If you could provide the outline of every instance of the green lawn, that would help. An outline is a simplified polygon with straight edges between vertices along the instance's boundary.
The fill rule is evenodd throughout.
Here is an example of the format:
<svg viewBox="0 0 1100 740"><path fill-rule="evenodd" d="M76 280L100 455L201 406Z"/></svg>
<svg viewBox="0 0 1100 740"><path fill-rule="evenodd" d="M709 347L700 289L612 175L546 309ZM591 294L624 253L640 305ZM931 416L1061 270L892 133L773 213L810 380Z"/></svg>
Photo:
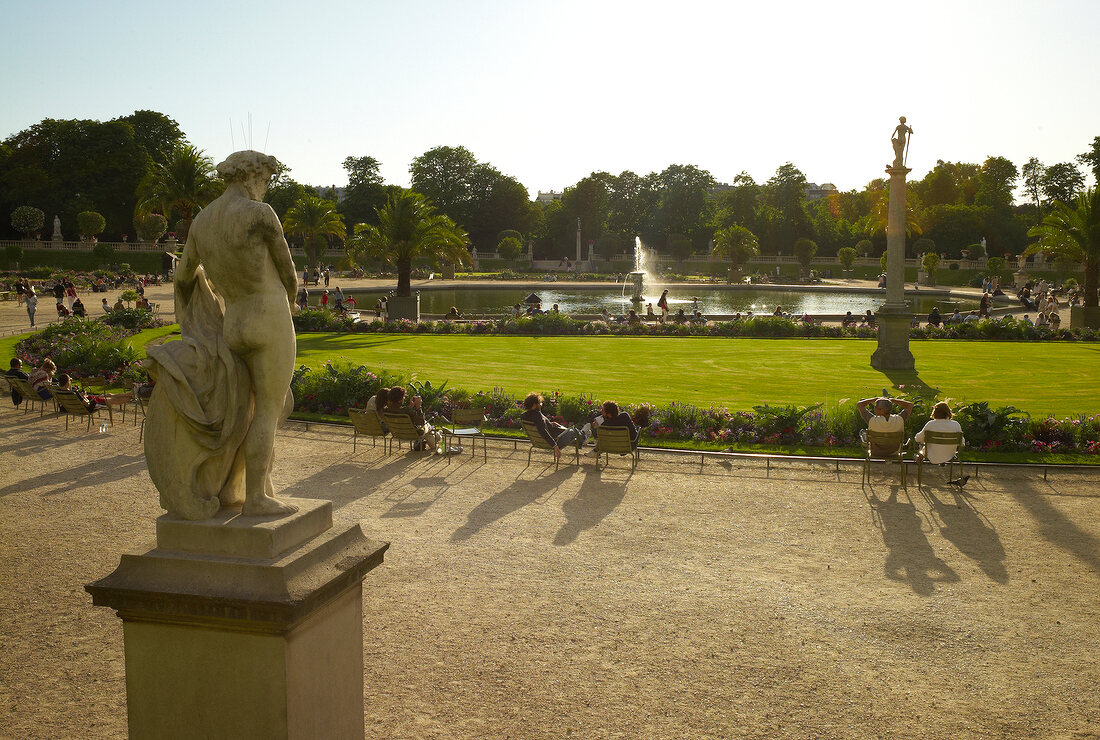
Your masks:
<svg viewBox="0 0 1100 740"><path fill-rule="evenodd" d="M331 359L410 374L416 377L476 391L498 387L521 396L530 390L588 393L625 402L647 401L661 404L678 401L704 406L723 405L733 409L748 409L761 402L803 405L878 394L884 388L930 386L946 397L960 402L985 400L994 405L1013 405L1037 415L1072 415L1100 412L1100 343L912 341L918 372L886 375L870 367L868 359L876 346L874 340L756 339L633 337L548 337L339 334L298 334L298 362L316 367Z"/></svg>

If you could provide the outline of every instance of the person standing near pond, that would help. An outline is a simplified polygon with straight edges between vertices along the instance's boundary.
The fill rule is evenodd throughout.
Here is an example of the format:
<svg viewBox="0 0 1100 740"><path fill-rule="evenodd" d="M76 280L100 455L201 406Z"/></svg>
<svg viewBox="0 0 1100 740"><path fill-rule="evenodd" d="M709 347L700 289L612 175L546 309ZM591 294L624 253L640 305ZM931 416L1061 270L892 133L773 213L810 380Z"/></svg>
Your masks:
<svg viewBox="0 0 1100 740"><path fill-rule="evenodd" d="M658 301L657 305L661 312L660 322L665 324L669 311L667 298L668 296L669 290L665 289L662 293Z"/></svg>

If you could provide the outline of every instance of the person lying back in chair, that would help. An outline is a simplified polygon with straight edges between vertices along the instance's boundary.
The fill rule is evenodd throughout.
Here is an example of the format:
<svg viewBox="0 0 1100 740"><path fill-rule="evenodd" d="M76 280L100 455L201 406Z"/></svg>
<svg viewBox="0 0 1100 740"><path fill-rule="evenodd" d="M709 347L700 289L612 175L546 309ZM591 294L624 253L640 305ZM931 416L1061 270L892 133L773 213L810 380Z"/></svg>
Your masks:
<svg viewBox="0 0 1100 740"><path fill-rule="evenodd" d="M567 427L550 420L542 413L542 407L543 397L537 393L530 393L525 398L523 404L525 410L521 417L522 420L534 423L541 437L549 444L553 446L555 459L560 458L562 447L572 444L579 450L586 443L590 435L591 427L586 424L585 428Z"/></svg>
<svg viewBox="0 0 1100 740"><path fill-rule="evenodd" d="M56 378L58 390L72 391L81 401L90 412L107 405L104 395L90 395L78 388L73 388L71 378L67 373L59 373Z"/></svg>
<svg viewBox="0 0 1100 740"><path fill-rule="evenodd" d="M936 464L944 464L951 460L959 449L955 445L933 444L924 444L925 432L962 433L961 425L956 421L952 419L952 413L947 403L943 402L937 402L934 407L931 416L931 420L927 422L920 432L914 435L914 441L923 444L918 454L929 462ZM966 446L965 437L960 446Z"/></svg>
<svg viewBox="0 0 1100 740"><path fill-rule="evenodd" d="M639 431L634 421L626 411L621 411L615 401L605 401L601 408L602 421L596 428L597 441L599 436L598 429L609 428L625 428L629 430L632 449L636 449L639 441Z"/></svg>
<svg viewBox="0 0 1100 740"><path fill-rule="evenodd" d="M882 397L874 397L860 400L856 406L861 416L868 425L868 429L878 432L904 432L904 421L909 417L914 403L907 401ZM870 450L873 456L882 457L897 453L896 449L882 449L876 445ZM865 431L861 431L860 435L862 443L866 444L866 436ZM895 402L899 408L899 414L891 414ZM873 412L867 409L873 403Z"/></svg>

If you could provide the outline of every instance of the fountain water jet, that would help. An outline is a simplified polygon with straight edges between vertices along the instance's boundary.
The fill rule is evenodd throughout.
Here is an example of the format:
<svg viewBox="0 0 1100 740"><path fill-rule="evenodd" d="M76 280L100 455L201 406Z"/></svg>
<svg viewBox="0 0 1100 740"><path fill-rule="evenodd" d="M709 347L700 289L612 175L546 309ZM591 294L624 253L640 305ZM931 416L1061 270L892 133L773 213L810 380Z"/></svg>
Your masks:
<svg viewBox="0 0 1100 740"><path fill-rule="evenodd" d="M640 238L636 236L635 241L635 260L634 271L629 273L628 280L632 286L632 292L631 301L638 304L644 300L643 292L644 284L644 280L647 273L645 268L646 262L646 252ZM625 293L626 282L624 282L624 295Z"/></svg>

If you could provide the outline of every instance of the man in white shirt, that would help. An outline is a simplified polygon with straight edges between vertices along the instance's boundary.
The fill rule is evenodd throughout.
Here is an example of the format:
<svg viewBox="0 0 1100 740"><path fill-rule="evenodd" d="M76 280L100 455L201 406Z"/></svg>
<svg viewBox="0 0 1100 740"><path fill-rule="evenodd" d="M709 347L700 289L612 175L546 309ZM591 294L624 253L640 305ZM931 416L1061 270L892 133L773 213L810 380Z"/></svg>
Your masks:
<svg viewBox="0 0 1100 740"><path fill-rule="evenodd" d="M860 400L857 404L857 409L870 430L877 432L904 432L904 422L909 416L913 407L913 403L905 400L880 397L873 397ZM886 449L872 444L871 455L877 457L884 457L898 453L896 449ZM861 431L861 441L866 444L866 433ZM896 403L899 409L897 414L890 413ZM873 405L873 411L869 408Z"/></svg>
<svg viewBox="0 0 1100 740"><path fill-rule="evenodd" d="M927 422L921 431L914 435L914 440L923 445L918 454L929 462L935 464L944 464L951 460L959 448L955 445L931 444L924 444L925 433L929 431L935 432L962 433L961 425L956 421L952 419L952 413L947 403L939 402L934 406L931 420ZM965 438L960 444L965 446Z"/></svg>

